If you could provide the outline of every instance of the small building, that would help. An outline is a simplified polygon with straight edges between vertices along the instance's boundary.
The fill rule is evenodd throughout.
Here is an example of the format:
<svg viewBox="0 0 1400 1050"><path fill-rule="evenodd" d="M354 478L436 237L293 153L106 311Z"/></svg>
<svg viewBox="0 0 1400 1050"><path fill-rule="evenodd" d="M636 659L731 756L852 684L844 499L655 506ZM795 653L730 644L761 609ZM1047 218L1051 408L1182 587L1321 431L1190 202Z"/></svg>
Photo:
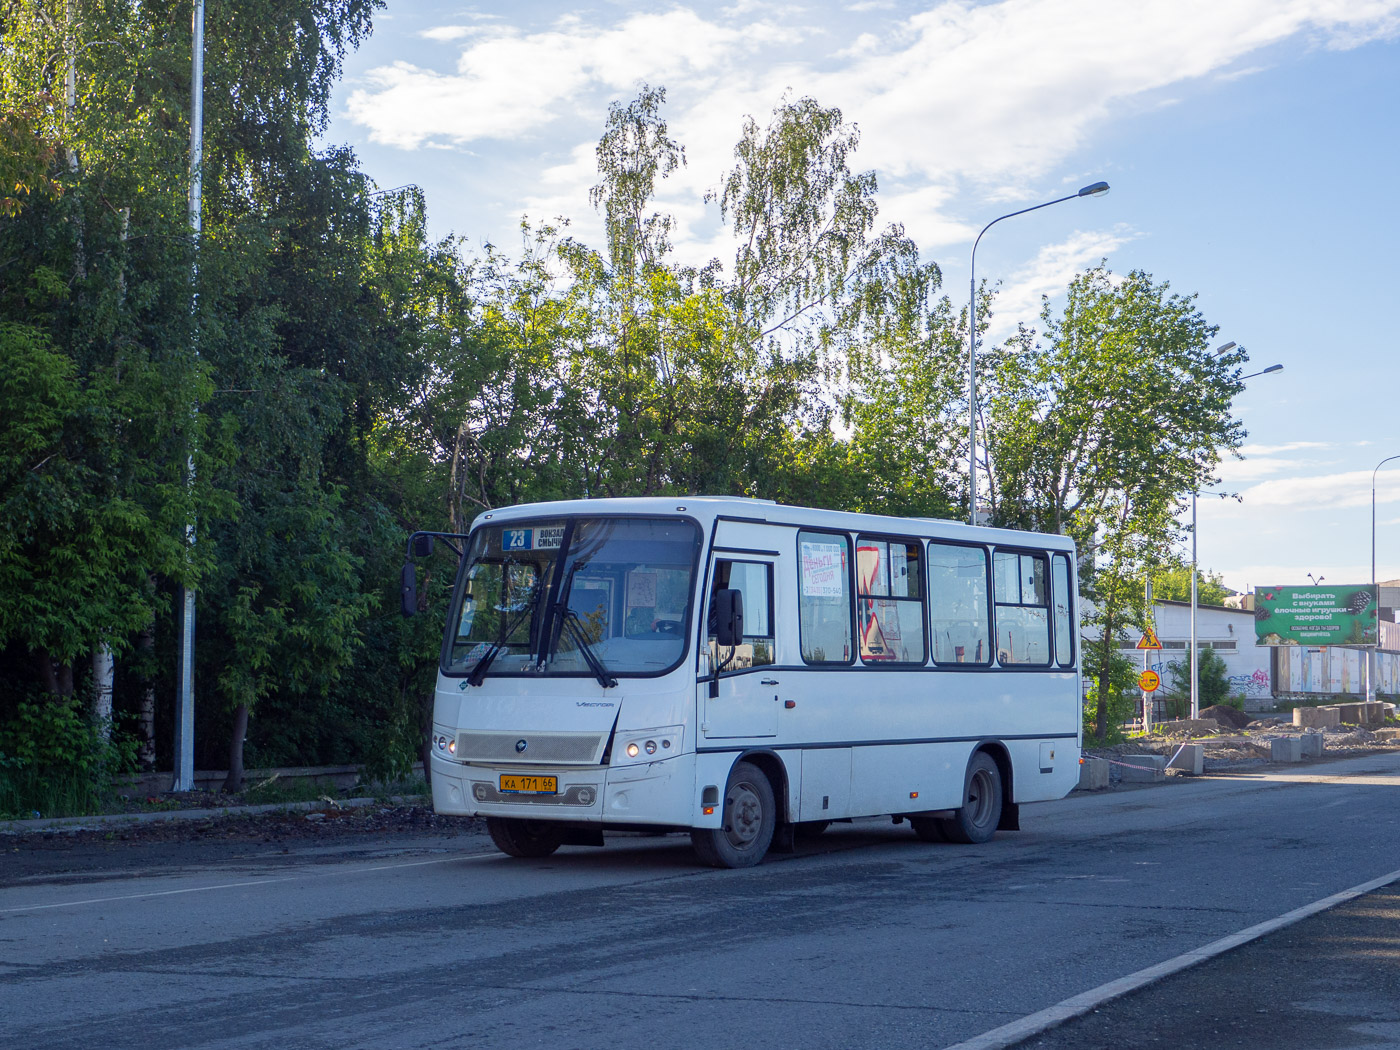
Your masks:
<svg viewBox="0 0 1400 1050"><path fill-rule="evenodd" d="M1240 698L1248 710L1269 709L1273 704L1271 648L1257 645L1252 611L1198 603L1196 613L1196 633L1198 648L1212 649L1223 659L1232 696ZM1121 651L1140 667L1145 656L1147 669L1156 671L1162 678L1164 695L1175 681L1171 665L1180 664L1183 681L1187 672L1191 632L1191 606L1189 602L1159 600L1154 602L1154 615L1157 637L1163 647L1159 650L1137 650L1137 638L1125 640Z"/></svg>

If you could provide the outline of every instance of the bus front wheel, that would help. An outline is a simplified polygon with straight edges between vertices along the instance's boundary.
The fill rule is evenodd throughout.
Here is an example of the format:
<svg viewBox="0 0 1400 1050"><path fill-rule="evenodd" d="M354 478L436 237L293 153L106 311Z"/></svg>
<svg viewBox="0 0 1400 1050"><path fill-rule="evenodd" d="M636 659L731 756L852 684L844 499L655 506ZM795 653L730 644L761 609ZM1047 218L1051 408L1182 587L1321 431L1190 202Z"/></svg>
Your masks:
<svg viewBox="0 0 1400 1050"><path fill-rule="evenodd" d="M541 821L487 817L487 829L494 844L506 855L521 858L540 858L554 853L562 843L563 833L557 826Z"/></svg>
<svg viewBox="0 0 1400 1050"><path fill-rule="evenodd" d="M969 844L984 843L992 838L1000 821L1003 805L1003 789L1000 771L995 761L986 752L978 752L973 756L968 768L963 803L950 818L940 820L940 829L950 842Z"/></svg>
<svg viewBox="0 0 1400 1050"><path fill-rule="evenodd" d="M701 862L713 867L740 868L757 865L765 856L771 844L776 825L776 805L772 787L764 773L755 765L742 761L735 764L729 775L726 785L721 829L692 829L691 836L694 848Z"/></svg>

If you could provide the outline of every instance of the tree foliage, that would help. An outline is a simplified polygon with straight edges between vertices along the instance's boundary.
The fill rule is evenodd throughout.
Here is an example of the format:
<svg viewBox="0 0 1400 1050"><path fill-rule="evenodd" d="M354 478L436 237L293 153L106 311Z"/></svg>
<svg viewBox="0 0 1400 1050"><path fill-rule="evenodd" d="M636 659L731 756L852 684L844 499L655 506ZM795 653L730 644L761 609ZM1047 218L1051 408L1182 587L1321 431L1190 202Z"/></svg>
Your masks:
<svg viewBox="0 0 1400 1050"><path fill-rule="evenodd" d="M1191 565L1177 556L1170 556L1164 559L1153 575L1153 594L1156 599L1172 601L1189 602L1191 598ZM1197 601L1199 605L1223 606L1225 601L1233 592L1225 586L1221 574L1197 568Z"/></svg>
<svg viewBox="0 0 1400 1050"><path fill-rule="evenodd" d="M1239 389L1243 350L1221 356L1208 351L1215 332L1189 297L1170 293L1169 286L1138 270L1119 279L1102 265L1074 278L1062 314L1056 317L1047 301L1042 313L1043 335L1026 328L1003 350L993 367L987 442L991 466L994 518L1004 524L1072 535L1081 553L1081 586L1090 600L1086 621L1096 635L1084 654L1104 698L1110 693L1111 661L1121 630L1144 627L1144 582L1158 569L1182 531L1177 517L1190 493L1209 484L1221 455L1238 449L1245 432L1230 410ZM1108 729L1108 705L1100 700L1096 732L1101 738Z"/></svg>

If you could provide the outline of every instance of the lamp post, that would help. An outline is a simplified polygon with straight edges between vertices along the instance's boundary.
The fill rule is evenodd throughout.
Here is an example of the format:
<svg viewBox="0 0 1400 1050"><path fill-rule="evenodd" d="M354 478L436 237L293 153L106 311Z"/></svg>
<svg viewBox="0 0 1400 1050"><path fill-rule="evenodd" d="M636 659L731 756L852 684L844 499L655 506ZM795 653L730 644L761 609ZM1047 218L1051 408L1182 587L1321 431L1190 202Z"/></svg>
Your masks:
<svg viewBox="0 0 1400 1050"><path fill-rule="evenodd" d="M1311 573L1306 573L1312 584L1312 586L1320 586L1325 579L1325 576L1315 576Z"/></svg>
<svg viewBox="0 0 1400 1050"><path fill-rule="evenodd" d="M975 241L971 256L971 284L969 327L969 523L976 526L977 471L976 466L977 428L976 419L977 406L975 369L976 365L976 327L977 293L975 277L975 255L982 236L995 224L1005 219L1081 197L1106 195L1110 188L1108 182L1100 181L1083 187L1073 194L1000 216L984 226Z"/></svg>
<svg viewBox="0 0 1400 1050"><path fill-rule="evenodd" d="M1190 640L1189 671L1190 677L1190 717L1194 720L1199 716L1199 698L1197 628L1198 595L1197 590L1197 501L1198 491L1192 491L1192 534ZM1260 371L1241 377L1241 381L1263 375L1283 371L1283 364L1275 364ZM1236 346L1233 341L1217 349L1213 356L1218 356Z"/></svg>
<svg viewBox="0 0 1400 1050"><path fill-rule="evenodd" d="M1377 501L1376 486L1378 471L1384 464L1393 460L1400 459L1400 455L1393 455L1380 461L1373 471L1371 491L1371 586L1377 605L1376 644L1367 652L1366 677L1366 690L1368 703L1374 701L1375 695L1372 666L1375 661L1375 651L1379 644L1379 595L1376 576L1376 505Z"/></svg>

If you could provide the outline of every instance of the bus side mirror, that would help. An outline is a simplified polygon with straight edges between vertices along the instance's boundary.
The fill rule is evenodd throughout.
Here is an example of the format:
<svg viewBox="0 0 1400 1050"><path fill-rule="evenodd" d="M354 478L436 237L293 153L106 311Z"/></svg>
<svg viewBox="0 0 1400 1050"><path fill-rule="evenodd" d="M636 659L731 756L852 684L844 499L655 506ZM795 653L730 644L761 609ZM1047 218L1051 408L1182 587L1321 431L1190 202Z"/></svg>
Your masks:
<svg viewBox="0 0 1400 1050"><path fill-rule="evenodd" d="M415 566L411 560L406 560L402 568L401 589L402 615L406 617L414 616L417 611L417 599Z"/></svg>
<svg viewBox="0 0 1400 1050"><path fill-rule="evenodd" d="M425 534L419 534L414 536L412 545L414 557L425 557L432 554L434 547L434 536Z"/></svg>
<svg viewBox="0 0 1400 1050"><path fill-rule="evenodd" d="M742 594L738 589L716 589L712 602L715 613L716 630L715 630L717 646L732 647L742 643L744 622Z"/></svg>

